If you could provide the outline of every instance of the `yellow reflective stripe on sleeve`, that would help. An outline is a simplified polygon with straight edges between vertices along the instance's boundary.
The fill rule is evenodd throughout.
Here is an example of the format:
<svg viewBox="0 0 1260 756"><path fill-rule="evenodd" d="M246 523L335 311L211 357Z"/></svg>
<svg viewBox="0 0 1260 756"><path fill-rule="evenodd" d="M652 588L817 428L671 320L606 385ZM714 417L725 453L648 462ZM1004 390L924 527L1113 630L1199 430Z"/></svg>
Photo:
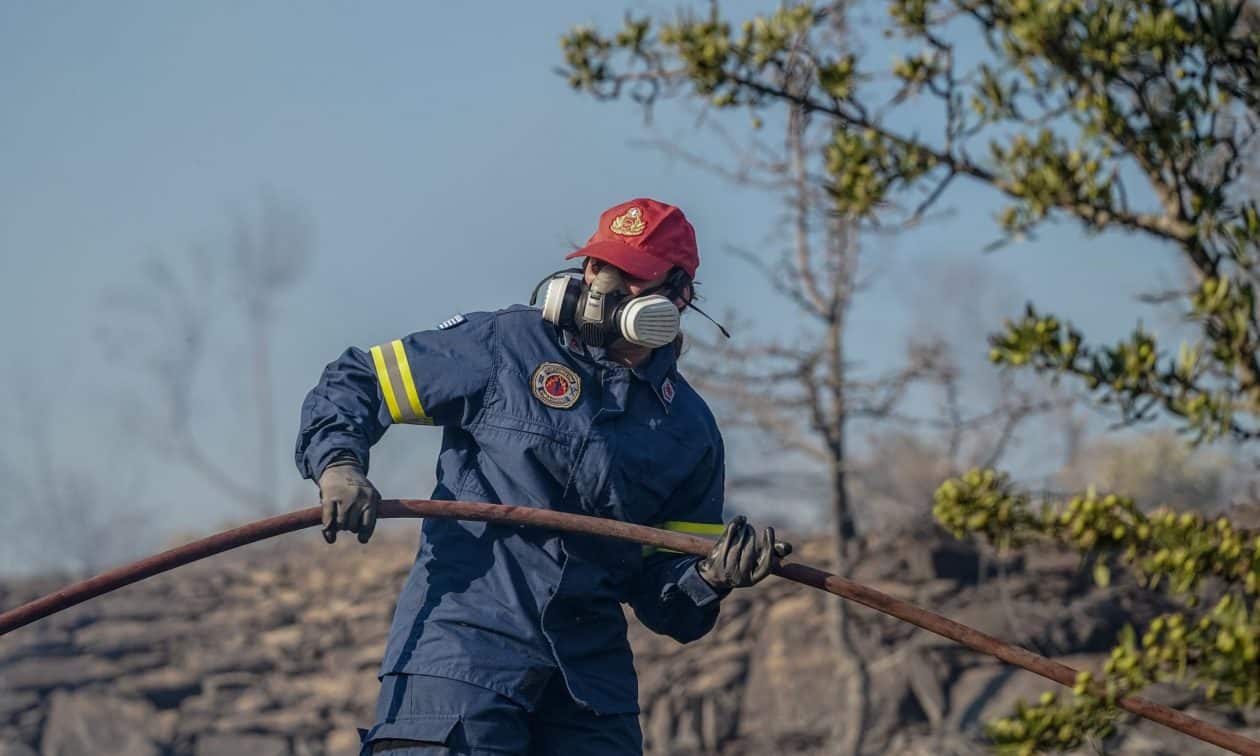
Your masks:
<svg viewBox="0 0 1260 756"><path fill-rule="evenodd" d="M392 384L381 347L373 346L370 350L381 389L393 422L403 422Z"/></svg>
<svg viewBox="0 0 1260 756"><path fill-rule="evenodd" d="M395 340L387 345L379 345L371 348L371 353L382 393L394 422L429 425L434 423L423 410L401 340Z"/></svg>
<svg viewBox="0 0 1260 756"><path fill-rule="evenodd" d="M667 530L697 535L720 535L724 529L724 525L720 523L715 524L679 521L668 521L658 527Z"/></svg>
<svg viewBox="0 0 1260 756"><path fill-rule="evenodd" d="M394 340L393 345L395 355L400 369L406 396L416 418L416 422L432 424L431 420L424 411L415 385L410 367L401 340Z"/></svg>

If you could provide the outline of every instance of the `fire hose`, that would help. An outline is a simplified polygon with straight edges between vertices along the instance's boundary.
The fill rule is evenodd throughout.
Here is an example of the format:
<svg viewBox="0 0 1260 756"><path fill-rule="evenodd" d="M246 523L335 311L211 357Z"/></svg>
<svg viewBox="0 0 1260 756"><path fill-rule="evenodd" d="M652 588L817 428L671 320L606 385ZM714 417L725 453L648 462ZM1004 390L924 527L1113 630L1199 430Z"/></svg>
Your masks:
<svg viewBox="0 0 1260 756"><path fill-rule="evenodd" d="M162 552L146 559L111 570L0 614L0 635L116 589L200 559L267 538L322 524L319 506L261 520ZM456 501L410 500L382 500L378 515L382 518L436 517L535 527L614 538L696 556L708 555L713 543L710 539L615 520L519 506ZM1077 670L851 580L799 563L785 561L774 567L776 575L851 600L1068 687L1075 687ZM1133 696L1117 700L1117 706L1129 712L1233 752L1250 756L1260 756L1260 743L1152 701Z"/></svg>

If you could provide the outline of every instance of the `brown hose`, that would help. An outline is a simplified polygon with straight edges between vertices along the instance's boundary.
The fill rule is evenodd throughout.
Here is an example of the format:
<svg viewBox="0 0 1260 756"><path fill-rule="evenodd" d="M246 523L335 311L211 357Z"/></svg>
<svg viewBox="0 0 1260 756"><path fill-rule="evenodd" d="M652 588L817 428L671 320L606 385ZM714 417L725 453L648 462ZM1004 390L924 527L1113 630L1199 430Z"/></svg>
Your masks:
<svg viewBox="0 0 1260 756"><path fill-rule="evenodd" d="M320 524L320 508L314 507L252 523L170 550L132 564L112 570L0 614L0 635L102 594L190 562L266 538ZM387 500L381 503L380 518L439 517L537 527L616 538L699 556L707 555L713 542L709 539L607 519L518 506L455 501ZM799 563L785 562L776 567L776 575L849 599L1066 686L1075 686L1076 670L866 586ZM1137 697L1119 700L1120 708L1240 755L1260 756L1260 743L1159 704Z"/></svg>

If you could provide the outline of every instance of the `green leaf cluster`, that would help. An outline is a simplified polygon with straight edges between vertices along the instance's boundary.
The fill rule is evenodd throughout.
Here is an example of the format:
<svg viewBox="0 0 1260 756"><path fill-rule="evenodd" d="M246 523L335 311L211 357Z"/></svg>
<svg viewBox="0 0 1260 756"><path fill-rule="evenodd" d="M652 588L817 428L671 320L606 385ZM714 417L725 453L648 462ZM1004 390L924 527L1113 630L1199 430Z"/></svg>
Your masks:
<svg viewBox="0 0 1260 756"><path fill-rule="evenodd" d="M627 16L621 29L610 36L602 36L585 26L575 27L561 38L567 68L563 70L571 86L603 98L620 95L625 83L647 83L648 87L635 90L640 100L654 97L660 85L687 85L692 93L719 107L764 104L769 93L760 91L753 83L772 69L781 69L793 41L813 28L825 14L807 3L780 6L776 11L747 20L737 27L722 17L716 3L707 16L685 14L675 21L659 23ZM611 63L618 53L633 66L643 71L628 77L614 70ZM843 61L837 61L830 75L835 86L837 74L843 78Z"/></svg>
<svg viewBox="0 0 1260 756"><path fill-rule="evenodd" d="M827 189L840 212L857 215L867 214L885 202L890 192L901 185L932 169L937 161L932 154L913 145L894 142L881 138L873 129L857 130L837 128L826 150L826 166L833 179Z"/></svg>
<svg viewBox="0 0 1260 756"><path fill-rule="evenodd" d="M1048 692L1041 696L1036 706L1017 701L1015 713L1009 717L993 721L987 725L986 730L998 753L1016 756L1029 756L1039 752L1073 750L1084 745L1088 735L1110 735L1114 730L1114 724L1117 717L1115 708L1103 705L1101 699L1079 695L1073 700L1061 703L1056 693Z"/></svg>
<svg viewBox="0 0 1260 756"><path fill-rule="evenodd" d="M1227 279L1206 279L1192 298L1194 316L1202 319L1207 337L1192 343L1182 343L1175 356L1162 352L1156 336L1139 325L1130 336L1111 346L1085 347L1081 332L1051 315L1043 315L1030 304L1021 318L1005 321L1003 330L990 336L990 359L994 364L1016 367L1029 366L1049 374L1078 376L1101 403L1118 406L1124 420L1134 422L1151 418L1158 409L1180 422L1196 444L1229 436L1248 441L1256 436L1255 420L1259 409L1256 390L1237 377L1239 361L1254 356L1254 342L1259 332L1248 324L1249 313L1254 310L1254 292L1250 284L1233 284Z"/></svg>
<svg viewBox="0 0 1260 756"><path fill-rule="evenodd" d="M1139 639L1132 627L1126 628L1103 668L1101 680L1088 671L1079 673L1072 698L1062 701L1052 694L1045 694L1037 705L1018 704L1014 715L991 722L986 731L1000 752L1020 755L1080 748L1091 737L1106 737L1112 733L1119 711L1115 702L1154 683L1193 681L1210 701L1237 706L1255 706L1260 703L1260 662L1257 657L1260 616L1253 604L1251 608L1227 594L1209 612L1195 619L1181 613L1164 614L1154 619Z"/></svg>
<svg viewBox="0 0 1260 756"><path fill-rule="evenodd" d="M990 146L993 161L1002 167L1008 192L1016 201L1001 213L1000 223L1008 232L1027 231L1047 217L1054 208L1079 207L1085 211L1081 217L1087 227L1096 230L1105 226L1110 220L1109 209L1116 202L1116 188L1109 176L1103 174L1101 160L1080 149L1071 148L1050 129L1042 129L1032 140L1020 133L1007 143L994 142Z"/></svg>
<svg viewBox="0 0 1260 756"><path fill-rule="evenodd" d="M1156 682L1180 682L1198 687L1209 700L1240 706L1260 706L1260 535L1239 529L1227 518L1206 519L1197 513L1162 510L1144 514L1130 498L1090 491L1061 502L1045 501L1035 510L1028 496L1020 492L1007 475L993 470L972 470L939 486L933 515L957 537L977 536L1004 548L1040 539L1067 545L1095 561L1094 580L1103 587L1111 583L1111 563L1126 565L1148 589L1162 586L1185 601L1188 610L1158 616L1140 634L1126 627L1098 679L1087 671L1078 678L1074 698L1064 703L1051 696L1035 706L1020 705L1013 716L991 723L988 736L1004 751L1021 754L1078 747L1087 736L1107 736L1117 715L1115 701ZM1220 596L1210 610L1195 613L1199 598L1208 591Z"/></svg>
<svg viewBox="0 0 1260 756"><path fill-rule="evenodd" d="M1001 548L1044 538L1068 545L1084 553L1098 553L1116 558L1135 569L1148 587L1154 588L1165 582L1177 595L1188 595L1198 590L1205 578L1215 578L1251 597L1260 593L1260 536L1237 528L1224 516L1209 522L1199 514L1162 509L1146 515L1131 498L1090 490L1061 502L1044 501L1035 513L1029 497L1016 488L1006 473L977 469L946 481L937 489L933 513L939 523L957 537L978 536Z"/></svg>

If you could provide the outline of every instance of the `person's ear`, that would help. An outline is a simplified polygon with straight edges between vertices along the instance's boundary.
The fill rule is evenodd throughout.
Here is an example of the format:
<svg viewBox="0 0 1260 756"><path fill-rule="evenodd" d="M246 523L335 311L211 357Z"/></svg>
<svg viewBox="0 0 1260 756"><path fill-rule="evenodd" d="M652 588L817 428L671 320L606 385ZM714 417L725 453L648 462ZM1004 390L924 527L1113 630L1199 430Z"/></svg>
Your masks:
<svg viewBox="0 0 1260 756"><path fill-rule="evenodd" d="M680 276L679 280L675 281L671 287L673 291L673 298L676 304L680 303L680 309L682 309L691 302L694 296L694 288L691 281L684 276Z"/></svg>
<svg viewBox="0 0 1260 756"><path fill-rule="evenodd" d="M690 301L691 297L691 291L690 286L685 286L680 289L675 291L671 301L677 306L680 311L685 309Z"/></svg>
<svg viewBox="0 0 1260 756"><path fill-rule="evenodd" d="M670 298L677 304L681 301L680 310L694 298L694 290L691 279L680 269L674 268L667 279L665 286Z"/></svg>

